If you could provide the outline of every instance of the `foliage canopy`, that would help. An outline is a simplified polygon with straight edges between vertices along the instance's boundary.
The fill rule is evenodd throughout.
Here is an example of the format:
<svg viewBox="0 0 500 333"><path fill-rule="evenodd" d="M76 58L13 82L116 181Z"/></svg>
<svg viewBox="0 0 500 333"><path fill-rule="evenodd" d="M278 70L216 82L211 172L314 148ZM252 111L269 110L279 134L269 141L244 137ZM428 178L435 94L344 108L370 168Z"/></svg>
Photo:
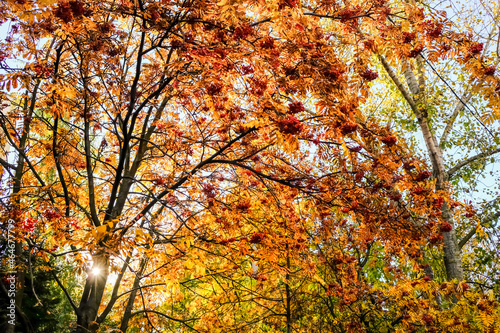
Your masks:
<svg viewBox="0 0 500 333"><path fill-rule="evenodd" d="M475 215L471 206L458 202L449 182L451 176L434 135L432 105L428 104L424 68L452 59L463 73L482 78L473 91L481 96L485 112L477 117L490 131L498 116L500 83L491 62L494 57L482 54L484 44L465 33L455 31L444 12L427 10L423 3L379 0L342 2L332 1L137 0L101 1L6 0L0 4L0 19L11 27L0 49L2 202L2 234L15 238L17 281L17 321L24 331L33 330L23 297L46 304L49 300L36 294L64 296L66 303L53 311L73 311L68 330L79 332L129 331L266 332L499 332L498 284L484 284L464 273L456 227L470 226ZM417 157L398 130L390 127L374 105L371 93L382 81L399 91L398 113L408 106L424 138L430 161ZM32 277L49 275L53 278L36 287Z"/></svg>

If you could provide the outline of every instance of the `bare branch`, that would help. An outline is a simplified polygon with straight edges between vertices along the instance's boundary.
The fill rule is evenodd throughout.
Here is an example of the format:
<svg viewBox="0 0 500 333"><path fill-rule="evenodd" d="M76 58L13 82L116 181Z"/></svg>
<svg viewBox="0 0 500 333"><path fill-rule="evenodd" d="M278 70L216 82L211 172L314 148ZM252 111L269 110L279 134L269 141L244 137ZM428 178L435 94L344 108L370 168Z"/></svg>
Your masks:
<svg viewBox="0 0 500 333"><path fill-rule="evenodd" d="M459 241L458 246L460 249L475 235L477 231L477 227L475 227L471 230ZM497 212L489 215L483 218L481 222L481 226L484 226L489 223L500 218L500 211Z"/></svg>
<svg viewBox="0 0 500 333"><path fill-rule="evenodd" d="M472 97L472 92L470 91L470 87L471 86L467 87L461 98L457 103L453 112L447 122L439 143L441 147L444 144L448 138L449 134L450 134L454 123L459 113L463 110L465 106L469 101Z"/></svg>
<svg viewBox="0 0 500 333"><path fill-rule="evenodd" d="M495 154L500 152L500 148L498 148L493 150L485 152L480 153L476 155L466 159L460 162L450 169L448 170L448 174L450 178L458 171L463 167L477 160L488 157Z"/></svg>
<svg viewBox="0 0 500 333"><path fill-rule="evenodd" d="M60 280L54 270L51 270L51 272L54 278L61 289L64 293L74 311L78 314L79 312L78 308L72 299L69 293Z"/></svg>
<svg viewBox="0 0 500 333"><path fill-rule="evenodd" d="M396 75L385 58L381 55L378 56L378 57L387 73L396 86L410 106L410 107L415 114L415 115L419 115L420 111L417 106L415 102L411 96L409 91L405 88L403 84Z"/></svg>

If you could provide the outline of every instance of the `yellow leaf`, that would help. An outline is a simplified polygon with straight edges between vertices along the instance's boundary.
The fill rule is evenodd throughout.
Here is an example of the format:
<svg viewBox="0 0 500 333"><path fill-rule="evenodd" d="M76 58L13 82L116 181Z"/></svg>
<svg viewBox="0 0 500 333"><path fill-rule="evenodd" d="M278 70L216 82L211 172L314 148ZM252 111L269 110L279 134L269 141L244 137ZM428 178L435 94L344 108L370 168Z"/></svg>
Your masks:
<svg viewBox="0 0 500 333"><path fill-rule="evenodd" d="M185 267L186 268L190 270L195 266L194 262L191 261L191 260L187 260L189 261L186 261L184 265Z"/></svg>
<svg viewBox="0 0 500 333"><path fill-rule="evenodd" d="M316 274L314 275L314 279L320 283L320 284L325 285L326 285L325 281L319 276Z"/></svg>
<svg viewBox="0 0 500 333"><path fill-rule="evenodd" d="M95 228L94 237L97 240L95 241L100 241L105 235L107 231L106 225L102 225Z"/></svg>

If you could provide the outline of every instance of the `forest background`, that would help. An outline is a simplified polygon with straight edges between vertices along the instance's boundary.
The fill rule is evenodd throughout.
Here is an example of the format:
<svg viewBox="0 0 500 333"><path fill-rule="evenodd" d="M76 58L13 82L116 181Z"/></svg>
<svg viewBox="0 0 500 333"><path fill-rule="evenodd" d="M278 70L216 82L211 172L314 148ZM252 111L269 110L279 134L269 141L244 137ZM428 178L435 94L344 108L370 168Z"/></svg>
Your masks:
<svg viewBox="0 0 500 333"><path fill-rule="evenodd" d="M177 1L5 0L0 5L0 18L6 36L0 44L1 94L0 142L3 280L0 296L3 329L11 332L500 332L499 238L497 222L499 210L497 161L500 88L497 67L500 57L500 5L495 1L460 2L402 1L232 1ZM15 304L14 319L9 307Z"/></svg>

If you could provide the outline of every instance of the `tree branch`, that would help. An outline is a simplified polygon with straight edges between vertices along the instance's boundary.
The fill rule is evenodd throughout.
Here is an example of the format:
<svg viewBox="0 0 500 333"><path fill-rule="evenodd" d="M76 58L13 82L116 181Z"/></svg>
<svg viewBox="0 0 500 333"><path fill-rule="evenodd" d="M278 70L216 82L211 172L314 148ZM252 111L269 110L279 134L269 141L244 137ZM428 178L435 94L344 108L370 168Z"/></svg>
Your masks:
<svg viewBox="0 0 500 333"><path fill-rule="evenodd" d="M483 152L471 157L466 159L461 162L460 162L450 169L448 170L448 174L450 178L454 175L453 174L460 170L463 167L479 159L485 158L500 152L500 148L498 148L487 152Z"/></svg>
<svg viewBox="0 0 500 333"><path fill-rule="evenodd" d="M211 156L207 159L200 162L186 175L182 177L174 184L167 189L163 190L159 195L152 199L150 203L145 206L142 210L132 221L129 227L123 229L121 235L123 236L126 232L130 226L131 226L149 212L152 207L160 200L169 193L174 190L178 188L188 180L190 176L194 175L198 170L202 168L206 165L211 164L221 154L235 143L250 133L258 129L256 127L251 127L230 141Z"/></svg>
<svg viewBox="0 0 500 333"><path fill-rule="evenodd" d="M57 275L53 269L52 268L51 272L60 288L61 288L69 302L76 314L79 314L79 312L78 308L73 301L69 293L65 287L63 285L57 276Z"/></svg>
<svg viewBox="0 0 500 333"><path fill-rule="evenodd" d="M1 158L0 159L0 163L4 168L9 169L15 170L16 168L16 166L12 164L8 163L8 162Z"/></svg>
<svg viewBox="0 0 500 333"><path fill-rule="evenodd" d="M452 114L446 123L446 125L440 140L439 145L442 146L446 141L447 140L453 126L454 122L456 119L459 113L463 110L465 106L469 101L472 97L472 91L466 92L470 89L467 87L465 92L463 93L462 98L458 101Z"/></svg>
<svg viewBox="0 0 500 333"><path fill-rule="evenodd" d="M178 322L183 324L196 331L198 331L188 325L185 323L196 320L198 318L194 318L185 320L178 319L167 315L158 311L143 309L145 310L140 310L133 313L132 313L130 318L131 318L136 315L143 313L153 313L166 318L170 320Z"/></svg>
<svg viewBox="0 0 500 333"><path fill-rule="evenodd" d="M420 111L417 106L415 102L408 91L404 86L403 84L396 75L385 58L381 55L377 55L387 73L410 106L415 115L419 115Z"/></svg>
<svg viewBox="0 0 500 333"><path fill-rule="evenodd" d="M459 242L458 245L459 249L461 249L476 233L478 228L474 228L468 232ZM483 226L490 222L494 221L500 217L500 211L485 217L481 222L481 226Z"/></svg>
<svg viewBox="0 0 500 333"><path fill-rule="evenodd" d="M328 18L336 20L342 20L342 17L340 16L335 16L323 14L319 14L310 12L306 13L303 13L303 15L307 16L311 16L323 18ZM373 14L375 14L373 12L369 12L361 15L358 15L347 18L344 19L346 20L350 20L365 17L369 17Z"/></svg>
<svg viewBox="0 0 500 333"><path fill-rule="evenodd" d="M122 267L120 272L115 282L110 300L108 304L101 314L101 315L98 316L97 321L98 323L102 323L111 311L113 307L116 302L121 296L120 294L118 297L118 293L121 282L128 266L131 259L131 257L127 256Z"/></svg>

